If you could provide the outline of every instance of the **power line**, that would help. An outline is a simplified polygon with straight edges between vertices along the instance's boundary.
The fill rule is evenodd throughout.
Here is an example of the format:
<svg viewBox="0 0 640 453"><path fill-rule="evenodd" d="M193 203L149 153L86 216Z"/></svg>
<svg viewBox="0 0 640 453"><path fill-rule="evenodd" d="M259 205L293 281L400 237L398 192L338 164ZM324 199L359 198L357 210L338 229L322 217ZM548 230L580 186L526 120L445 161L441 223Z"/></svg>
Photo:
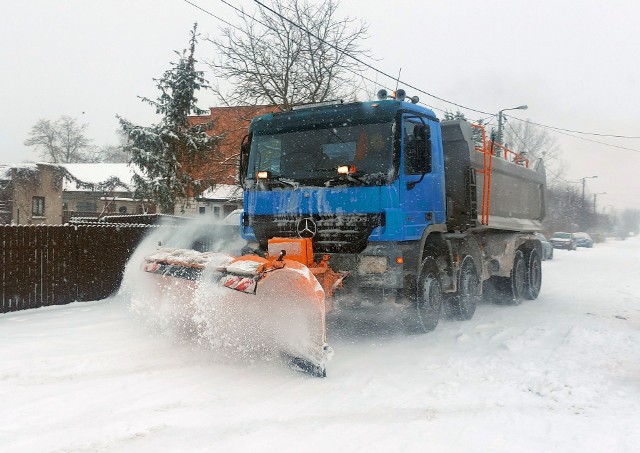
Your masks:
<svg viewBox="0 0 640 453"><path fill-rule="evenodd" d="M305 29L300 25L292 21L281 14L277 11L267 6L259 0L254 0L254 2L313 37L321 42L330 46L336 50L371 69L389 78L394 79L391 75L382 71L354 56L349 54L331 43L326 41L320 37ZM640 139L640 136L631 136L615 134L607 134L574 130L561 128L528 121L530 123L537 126L552 129L559 131L576 133L585 135L589 135L605 137L633 139ZM476 109L445 99L423 90L404 81L397 77L396 80L403 85L415 90L426 95L455 106L486 115L492 115L491 113ZM220 0L227 4L226 0Z"/></svg>
<svg viewBox="0 0 640 453"><path fill-rule="evenodd" d="M625 150L633 152L640 153L640 149L631 148L613 144L591 139L570 134L565 132L561 129L550 127L539 124L526 120L521 119L516 117L510 117L522 122L531 124L534 126L548 129L552 130L556 133L577 139L590 142L595 143L606 146Z"/></svg>
<svg viewBox="0 0 640 453"><path fill-rule="evenodd" d="M633 139L640 139L640 136L632 136L612 134L606 134L591 132L587 132L575 130L561 128L553 126L546 125L528 120L523 120L519 118L511 116L515 119L521 121L526 122L535 126L554 130L560 132L568 132L580 134L585 135L590 135L595 136L616 138Z"/></svg>
<svg viewBox="0 0 640 453"><path fill-rule="evenodd" d="M275 32L279 31L248 13L224 0L220 0L221 2L235 10L242 15L248 17L259 24ZM194 4L188 0L183 0L187 3L208 14L224 23L250 37L250 33L243 29L226 21L204 9L199 6ZM364 79L378 86L391 90L390 88L363 75L362 72L357 72L350 68L337 64L339 66L355 75ZM351 56L346 53L342 52L346 55ZM310 35L315 37L313 34Z"/></svg>
<svg viewBox="0 0 640 453"><path fill-rule="evenodd" d="M195 4L188 0L183 0L187 3L192 6L208 15L209 15L222 22L229 26L238 30L246 33L246 31L235 25L225 20L205 9L196 4Z"/></svg>
<svg viewBox="0 0 640 453"><path fill-rule="evenodd" d="M268 6L263 3L259 0L252 0L265 9L271 12L292 25L344 55L372 70L392 80L397 80L399 84L401 84L418 92L452 105L468 110L483 114L484 115L491 115L491 113L479 110L450 101L423 90L385 72L365 62L359 58L352 55L342 49L314 34L300 25L294 22ZM228 4L225 0L219 0L226 4Z"/></svg>
<svg viewBox="0 0 640 453"><path fill-rule="evenodd" d="M490 116L495 116L495 114L467 106L446 99L433 94L413 85L379 69L318 36L288 18L259 0L253 0L258 5L319 41L327 45L341 54L384 76L418 92L456 107ZM631 136L615 134L607 134L592 132L588 132L562 128L546 125L528 120L523 120L516 117L511 117L517 120L531 124L535 126L552 130L558 133L579 139L634 152L640 152L640 150L588 139L569 134L568 132L584 135L590 135L604 137L632 139L640 139L640 136ZM270 27L244 11L225 0L219 0L223 3L232 8L241 14L250 18L260 24L275 31ZM214 15L208 11L194 4L188 0L183 0L187 3L212 16L230 26L245 33L247 32ZM357 74L348 68L343 67L351 72L364 78L363 74ZM447 111L429 106L430 108L442 111Z"/></svg>
<svg viewBox="0 0 640 453"><path fill-rule="evenodd" d="M527 154L531 155L533 154L527 143L525 142L511 125L508 121L505 121L505 124L510 128L512 132L515 136L522 144Z"/></svg>

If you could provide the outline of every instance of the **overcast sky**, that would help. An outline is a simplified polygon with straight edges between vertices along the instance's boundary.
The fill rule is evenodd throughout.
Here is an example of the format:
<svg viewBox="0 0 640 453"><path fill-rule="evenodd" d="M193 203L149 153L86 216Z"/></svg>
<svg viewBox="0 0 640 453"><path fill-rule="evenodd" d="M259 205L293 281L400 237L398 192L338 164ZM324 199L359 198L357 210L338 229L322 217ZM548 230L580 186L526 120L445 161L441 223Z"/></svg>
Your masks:
<svg viewBox="0 0 640 453"><path fill-rule="evenodd" d="M555 127L602 134L640 136L640 0L539 0L535 2L520 0L413 0L342 0L340 13L360 18L369 24L369 39L364 43L376 60L369 62L384 72L395 75L402 67L401 80L437 96L487 113L527 103L528 111L509 112L520 118ZM152 108L140 102L137 96L157 97L153 79L161 76L174 58L173 51L186 48L190 29L195 21L204 35L217 36L221 22L182 0L58 0L26 0L18 2L2 1L0 24L0 164L39 160L37 154L23 144L31 128L39 119L56 119L65 114L90 125L86 134L99 146L116 143L117 114L144 125L156 121ZM586 176L599 176L586 182L590 193L608 192L598 196L599 211L607 206L640 208L640 140L585 135L581 137L633 150L627 150L555 134L568 165L567 180L577 181ZM190 0L197 5L231 22L239 23L233 10L218 0ZM417 94L421 100L437 109L457 110L453 106L408 89L408 95ZM201 61L215 56L213 47L202 40L196 52ZM394 88L395 82L368 70L367 77ZM236 0L231 2L253 12L255 4L252 0ZM216 105L213 95L201 95L200 107ZM462 109L468 118L476 119L483 115Z"/></svg>

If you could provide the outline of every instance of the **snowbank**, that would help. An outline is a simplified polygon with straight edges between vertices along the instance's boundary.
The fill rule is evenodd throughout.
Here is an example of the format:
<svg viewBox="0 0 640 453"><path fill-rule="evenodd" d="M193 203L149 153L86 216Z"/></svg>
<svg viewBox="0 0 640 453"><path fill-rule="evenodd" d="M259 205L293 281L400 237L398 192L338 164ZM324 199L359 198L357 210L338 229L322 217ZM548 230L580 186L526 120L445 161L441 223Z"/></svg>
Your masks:
<svg viewBox="0 0 640 453"><path fill-rule="evenodd" d="M407 337L384 326L340 317L329 322L329 341L336 352L324 380L291 371L276 363L244 362L218 356L192 342L174 339L149 329L132 315L121 298L0 315L0 451L296 451L523 452L628 452L637 450L640 440L638 417L640 378L640 239L600 243L593 249L557 250L554 259L543 263L543 289L539 299L516 307L481 305L470 322L442 322L432 334Z"/></svg>

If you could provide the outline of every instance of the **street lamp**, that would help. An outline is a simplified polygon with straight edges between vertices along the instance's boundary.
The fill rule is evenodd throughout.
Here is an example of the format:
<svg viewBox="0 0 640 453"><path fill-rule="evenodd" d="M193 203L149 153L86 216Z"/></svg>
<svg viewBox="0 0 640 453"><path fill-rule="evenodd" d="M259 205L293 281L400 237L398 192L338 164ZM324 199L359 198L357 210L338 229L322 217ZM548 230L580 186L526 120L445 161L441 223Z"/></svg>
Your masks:
<svg viewBox="0 0 640 453"><path fill-rule="evenodd" d="M528 109L528 105L521 105L519 106L500 110L498 113L498 125L497 142L502 145L503 143L503 138L504 116L502 112L512 110L524 110Z"/></svg>
<svg viewBox="0 0 640 453"><path fill-rule="evenodd" d="M594 176L589 176L581 178L582 186L582 206L583 212L585 209L585 189L586 179L591 179L599 177L596 175Z"/></svg>
<svg viewBox="0 0 640 453"><path fill-rule="evenodd" d="M608 193L606 192L598 192L600 193L595 193L593 194L594 198L593 205L593 211L595 215L597 212L596 210L597 196L600 195Z"/></svg>

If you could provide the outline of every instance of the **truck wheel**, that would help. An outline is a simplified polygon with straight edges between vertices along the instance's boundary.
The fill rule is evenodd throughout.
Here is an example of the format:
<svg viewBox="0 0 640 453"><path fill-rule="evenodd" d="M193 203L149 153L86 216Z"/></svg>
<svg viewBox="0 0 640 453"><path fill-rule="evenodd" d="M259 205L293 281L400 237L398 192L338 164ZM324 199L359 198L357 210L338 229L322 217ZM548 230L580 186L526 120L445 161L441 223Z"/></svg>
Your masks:
<svg viewBox="0 0 640 453"><path fill-rule="evenodd" d="M458 277L458 292L456 296L449 299L445 307L445 312L448 318L459 320L468 320L472 318L475 312L478 301L480 297L478 294L479 282L475 264L471 256L467 256L463 258Z"/></svg>
<svg viewBox="0 0 640 453"><path fill-rule="evenodd" d="M540 256L536 250L532 250L528 255L526 274L524 289L524 296L526 299L533 300L537 298L541 289L542 277L542 269Z"/></svg>
<svg viewBox="0 0 640 453"><path fill-rule="evenodd" d="M434 259L429 257L425 259L422 263L420 275L417 282L417 294L413 299L413 303L409 308L404 320L405 327L412 333L422 333L434 330L438 323L441 316L442 306L442 290L437 265Z"/></svg>
<svg viewBox="0 0 640 453"><path fill-rule="evenodd" d="M524 295L527 272L527 268L523 252L519 250L515 253L513 265L509 277L501 277L493 276L487 281L486 295L494 302L502 304L513 305L517 305L521 303Z"/></svg>
<svg viewBox="0 0 640 453"><path fill-rule="evenodd" d="M524 256L521 250L517 250L514 257L514 261L509 280L511 292L511 294L507 294L511 298L507 298L506 302L514 305L518 305L522 302L526 284L527 268Z"/></svg>

